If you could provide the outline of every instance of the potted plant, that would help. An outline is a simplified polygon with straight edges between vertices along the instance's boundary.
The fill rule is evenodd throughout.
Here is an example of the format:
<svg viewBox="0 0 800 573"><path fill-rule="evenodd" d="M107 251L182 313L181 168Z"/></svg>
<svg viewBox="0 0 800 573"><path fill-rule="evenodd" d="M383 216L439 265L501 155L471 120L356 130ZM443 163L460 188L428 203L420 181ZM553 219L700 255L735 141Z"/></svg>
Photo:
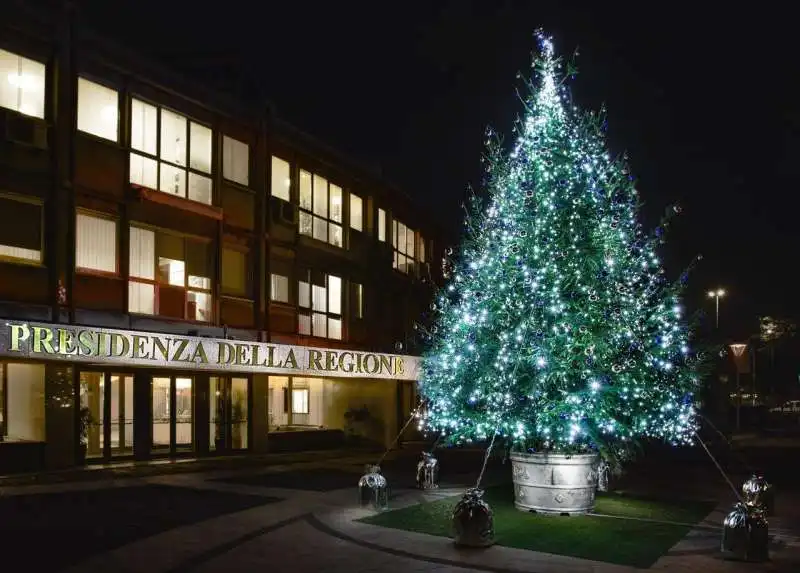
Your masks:
<svg viewBox="0 0 800 573"><path fill-rule="evenodd" d="M232 449L242 449L243 436L242 433L242 423L245 419L245 414L243 404L237 400L232 403L231 424L231 445Z"/></svg>
<svg viewBox="0 0 800 573"><path fill-rule="evenodd" d="M368 406L364 405L360 408L352 407L347 410L344 415L347 438L353 442L358 442L364 438L363 434L366 425L370 418L370 414Z"/></svg>
<svg viewBox="0 0 800 573"><path fill-rule="evenodd" d="M89 427L93 423L93 419L90 409L84 405L79 411L79 439L78 460L79 464L84 464L87 456Z"/></svg>
<svg viewBox="0 0 800 573"><path fill-rule="evenodd" d="M554 514L585 513L593 508L601 460L614 469L638 440L658 440L677 446L695 443L697 392L709 363L707 354L691 350L692 330L680 299L689 273L668 282L658 252L669 217L681 211L676 205L653 234L647 234L638 220L641 203L626 164L605 151L602 114L586 114L569 104L561 90L563 69L549 37L539 34L541 53L535 60L535 75L513 151L490 134L485 199L475 196L469 207L462 249L446 263L452 278L439 293L419 329L426 347L418 383L427 408L421 424L445 445L484 443L488 448L510 446L516 508Z"/></svg>

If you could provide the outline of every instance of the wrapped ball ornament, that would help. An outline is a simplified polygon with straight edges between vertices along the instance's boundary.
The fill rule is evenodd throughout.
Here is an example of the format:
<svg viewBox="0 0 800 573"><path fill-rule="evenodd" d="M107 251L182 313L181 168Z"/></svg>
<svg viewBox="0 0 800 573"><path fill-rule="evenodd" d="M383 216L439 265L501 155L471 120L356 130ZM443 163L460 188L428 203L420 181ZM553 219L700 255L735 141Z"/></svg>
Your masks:
<svg viewBox="0 0 800 573"><path fill-rule="evenodd" d="M420 460L417 465L417 474L416 481L418 489L425 490L435 489L439 487L438 481L439 467L438 460L434 457L432 453L422 452Z"/></svg>
<svg viewBox="0 0 800 573"><path fill-rule="evenodd" d="M385 477L381 473L380 466L376 465L367 465L366 472L358 481L359 503L361 507L369 507L375 510L380 511L388 509L388 483Z"/></svg>
<svg viewBox="0 0 800 573"><path fill-rule="evenodd" d="M774 491L773 487L765 478L762 474L754 474L742 485L742 490L744 501L746 505L760 509L767 515L774 515L775 510L774 499Z"/></svg>
<svg viewBox="0 0 800 573"><path fill-rule="evenodd" d="M723 524L723 535L721 547L723 558L737 560L759 562L768 560L768 523L764 514L760 509L741 503L737 503L732 510L725 518Z"/></svg>
<svg viewBox="0 0 800 573"><path fill-rule="evenodd" d="M483 498L484 491L478 488L468 489L454 509L452 517L452 528L455 545L466 547L489 547L495 543L494 535L493 512L490 506Z"/></svg>

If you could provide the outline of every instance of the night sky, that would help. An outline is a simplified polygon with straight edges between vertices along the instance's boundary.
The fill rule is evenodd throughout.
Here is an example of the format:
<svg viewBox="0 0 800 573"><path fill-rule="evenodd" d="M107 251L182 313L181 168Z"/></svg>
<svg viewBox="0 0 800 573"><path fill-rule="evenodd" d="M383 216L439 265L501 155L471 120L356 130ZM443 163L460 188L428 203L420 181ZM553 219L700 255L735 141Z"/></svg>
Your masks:
<svg viewBox="0 0 800 573"><path fill-rule="evenodd" d="M796 212L800 161L800 99L794 19L769 8L761 15L728 7L723 11L666 3L666 10L647 2L634 9L608 9L609 3L562 3L493 1L271 2L259 3L229 0L219 3L140 0L76 0L86 22L172 67L251 100L269 100L284 119L355 157L382 166L387 177L404 187L422 208L440 213L442 224L459 230L466 185L480 186L482 145L487 124L507 135L520 108L514 91L523 85L516 72L529 73L534 30L541 26L553 35L558 50L567 56L579 47L579 74L571 87L576 103L587 110L607 105L612 153L628 152L644 205L645 223L654 227L667 206L678 201L684 212L670 229L663 253L669 274L675 278L697 253L704 257L690 281L689 306L714 311L704 292L721 284L730 294L722 303L721 322L725 334L738 336L754 327L757 314L798 315L795 272L799 236Z"/></svg>

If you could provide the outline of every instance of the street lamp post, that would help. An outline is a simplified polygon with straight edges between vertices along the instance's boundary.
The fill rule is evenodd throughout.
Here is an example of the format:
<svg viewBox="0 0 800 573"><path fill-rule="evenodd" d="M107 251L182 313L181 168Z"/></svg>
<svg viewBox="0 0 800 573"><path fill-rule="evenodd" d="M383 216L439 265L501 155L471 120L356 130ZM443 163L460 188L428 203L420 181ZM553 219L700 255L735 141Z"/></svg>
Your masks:
<svg viewBox="0 0 800 573"><path fill-rule="evenodd" d="M710 290L707 297L715 299L716 307L716 328L719 329L719 304L720 298L725 295L725 289L719 288L715 290Z"/></svg>
<svg viewBox="0 0 800 573"><path fill-rule="evenodd" d="M740 381L740 377L742 366L738 360L743 354L747 348L747 344L731 344L730 347L735 357L736 379L736 426L737 432L741 427L741 417L742 395Z"/></svg>

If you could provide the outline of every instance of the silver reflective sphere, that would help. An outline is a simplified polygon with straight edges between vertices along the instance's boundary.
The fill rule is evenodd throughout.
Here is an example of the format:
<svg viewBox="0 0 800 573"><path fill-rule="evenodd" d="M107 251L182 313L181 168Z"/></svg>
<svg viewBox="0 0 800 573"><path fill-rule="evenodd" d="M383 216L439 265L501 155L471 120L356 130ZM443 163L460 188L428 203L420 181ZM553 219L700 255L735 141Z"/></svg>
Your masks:
<svg viewBox="0 0 800 573"><path fill-rule="evenodd" d="M454 509L452 517L452 525L454 542L457 546L474 547L487 547L493 545L495 541L494 537L493 512L488 503L482 498L484 491L477 488L468 489Z"/></svg>

